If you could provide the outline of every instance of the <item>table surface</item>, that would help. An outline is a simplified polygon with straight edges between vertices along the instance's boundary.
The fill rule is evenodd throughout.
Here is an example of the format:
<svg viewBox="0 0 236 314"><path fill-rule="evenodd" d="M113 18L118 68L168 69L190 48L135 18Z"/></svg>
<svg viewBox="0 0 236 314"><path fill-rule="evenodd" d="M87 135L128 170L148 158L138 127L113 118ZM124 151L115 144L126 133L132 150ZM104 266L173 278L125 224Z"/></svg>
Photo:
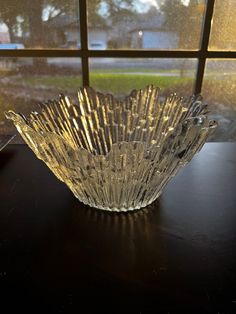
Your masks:
<svg viewBox="0 0 236 314"><path fill-rule="evenodd" d="M236 313L236 143L207 143L195 158L171 181L161 197L153 204L146 208L132 213L114 214L93 209L80 203L63 183L56 179L43 162L39 161L26 145L9 145L0 154L0 308L4 304L8 309L15 305L33 313L46 308L52 313L66 313L74 310L78 313L83 306L87 308L80 313L104 311L111 313L153 313L173 313L177 310L188 313L195 311L202 313L210 309L214 313Z"/></svg>

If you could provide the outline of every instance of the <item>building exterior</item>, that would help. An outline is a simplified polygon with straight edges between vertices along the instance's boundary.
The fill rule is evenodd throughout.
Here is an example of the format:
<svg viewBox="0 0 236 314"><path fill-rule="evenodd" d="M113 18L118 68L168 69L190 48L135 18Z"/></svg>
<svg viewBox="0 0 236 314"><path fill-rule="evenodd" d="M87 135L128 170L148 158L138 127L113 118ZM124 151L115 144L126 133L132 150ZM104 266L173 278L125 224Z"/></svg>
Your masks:
<svg viewBox="0 0 236 314"><path fill-rule="evenodd" d="M48 32L47 31L48 41L50 42L56 47L69 47L80 48L80 28L78 18L74 16L71 16L64 14L53 19L49 22L46 25ZM88 40L88 44L91 49L106 49L107 45L108 37L107 26L99 26L97 27L89 27Z"/></svg>
<svg viewBox="0 0 236 314"><path fill-rule="evenodd" d="M6 44L10 43L10 39L9 32L7 31L1 31L0 34L0 44Z"/></svg>
<svg viewBox="0 0 236 314"><path fill-rule="evenodd" d="M131 41L131 48L150 49L174 49L178 47L178 42L179 38L177 33L166 30L163 25L164 25L165 17L161 14L159 14L150 19L146 21L140 21L138 25L130 31Z"/></svg>

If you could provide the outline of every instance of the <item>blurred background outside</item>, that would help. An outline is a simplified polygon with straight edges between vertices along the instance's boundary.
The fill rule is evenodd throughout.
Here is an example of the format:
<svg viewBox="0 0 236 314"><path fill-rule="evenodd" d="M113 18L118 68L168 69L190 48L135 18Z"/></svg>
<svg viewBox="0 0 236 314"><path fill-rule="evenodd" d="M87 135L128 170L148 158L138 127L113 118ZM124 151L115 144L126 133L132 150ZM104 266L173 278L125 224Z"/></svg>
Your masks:
<svg viewBox="0 0 236 314"><path fill-rule="evenodd" d="M200 49L207 1L201 0L87 0L88 40L88 50L129 50L158 51L162 50L175 51L196 51ZM44 102L51 98L56 99L61 92L76 98L76 91L82 84L83 71L80 57L47 57L0 57L0 134L10 134L15 132L14 126L4 119L4 110L13 109L19 112L28 113L36 108L39 102ZM81 46L79 4L79 0L39 0L35 1L25 0L0 0L0 50L33 49L42 49L79 50ZM174 92L182 96L190 96L193 92L194 83L196 79L198 62L198 58L151 58L147 57L137 58L115 58L108 55L102 58L94 57L89 59L89 71L90 85L103 92L111 92L120 97L126 95L134 88L142 88L148 84L152 84L160 86L164 95ZM236 141L236 59L206 59L202 91L203 98L210 104L211 116L219 121L219 127L210 141ZM228 0L224 1L216 0L215 2L208 51L236 51L236 27L234 21L236 14L235 0Z"/></svg>

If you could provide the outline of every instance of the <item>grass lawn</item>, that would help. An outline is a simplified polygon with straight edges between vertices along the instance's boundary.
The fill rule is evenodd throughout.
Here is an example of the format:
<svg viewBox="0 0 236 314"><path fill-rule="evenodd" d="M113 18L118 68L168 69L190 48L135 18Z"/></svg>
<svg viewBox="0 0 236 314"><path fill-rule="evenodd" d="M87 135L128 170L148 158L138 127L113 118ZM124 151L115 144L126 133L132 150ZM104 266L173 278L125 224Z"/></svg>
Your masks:
<svg viewBox="0 0 236 314"><path fill-rule="evenodd" d="M139 89L144 87L150 84L156 85L163 89L172 89L174 92L177 85L185 85L189 83L191 84L191 78L186 77L182 78L173 76L166 77L168 76L147 75L135 74L126 74L92 73L90 83L91 81L91 85L102 91L111 92L118 95L126 94L130 92L133 88Z"/></svg>
<svg viewBox="0 0 236 314"><path fill-rule="evenodd" d="M90 85L101 91L108 92L112 92L115 94L120 95L129 93L132 89L137 88L142 88L149 84L158 85L160 88L165 89L167 88L175 91L175 86L179 85L183 85L190 84L191 86L192 79L188 77L166 76L160 76L149 74L151 75L145 74L145 75L130 73L131 74L113 73L97 73L91 72ZM55 88L59 89L63 91L76 91L82 84L82 78L74 76L42 76L36 77L31 76L23 78L23 82L27 85L34 86L44 86L48 88Z"/></svg>
<svg viewBox="0 0 236 314"><path fill-rule="evenodd" d="M43 76L27 76L23 78L22 77L22 82L28 85L37 87L38 86L43 86L49 88L56 88L62 90L75 90L79 88L82 84L82 77L78 76L62 76L58 75L50 76L47 75Z"/></svg>
<svg viewBox="0 0 236 314"><path fill-rule="evenodd" d="M158 86L164 90L179 91L179 85L184 94L189 95L191 94L192 82L191 78L182 78L175 76L160 76L149 74L144 75L132 73L127 74L117 73L97 73L91 72L90 82L91 86L103 92L111 92L117 95L121 95L128 94L131 90L135 88L137 89L142 88L149 84L153 84ZM9 87L14 88L14 84L17 85L17 89L21 90L27 94L31 94L31 90L27 90L27 86L35 88L35 92L43 95L43 90L37 89L37 87L50 89L53 95L55 88L55 98L58 94L58 92L70 92L75 93L78 88L82 85L82 78L78 76L63 76L58 75L50 76L42 75L40 76L26 76L9 81ZM2 95L0 95L0 129L2 128L2 124L6 122L4 114L4 111L11 109L21 112L27 112L33 109L33 104L35 101L32 96L32 100L15 98Z"/></svg>
<svg viewBox="0 0 236 314"><path fill-rule="evenodd" d="M0 133L8 133L15 132L15 129L11 123L5 120L4 111L11 109L25 113L34 110L34 106L39 102L33 97L40 96L44 99L45 95L51 94L57 96L59 92L71 92L74 94L79 87L82 86L82 78L78 76L57 75L45 76L47 75L35 76L31 75L22 77L11 77L9 74L9 81L6 85L2 85L2 95L0 92ZM117 95L126 95L134 88L142 88L149 84L153 84L159 86L163 91L168 93L176 91L180 95L184 95L188 96L192 93L193 79L190 77L168 76L162 75L155 75L152 73L145 73L145 75L134 73L104 73L91 71L90 82L92 86L101 91L106 92L112 92ZM220 116L234 117L233 113L236 109L236 74L229 75L215 74L211 73L205 77L202 93L204 100L213 105L211 111ZM222 133L225 137L221 137L221 133L234 132L230 124L222 131L218 131L220 140L228 137ZM235 133L228 138L235 138ZM13 95L12 91L17 93ZM45 89L49 89L48 93ZM24 97L26 95L31 97Z"/></svg>
<svg viewBox="0 0 236 314"><path fill-rule="evenodd" d="M177 73L175 74L179 75L180 71L179 69L171 69L165 70L167 69L161 69L138 67L120 67L115 68L103 68L102 70L98 68L99 69L94 68L90 71L93 73L97 73L101 74L106 73L147 73ZM193 69L184 70L184 73L187 73L193 75L193 73L196 71Z"/></svg>
<svg viewBox="0 0 236 314"><path fill-rule="evenodd" d="M211 75L210 76L206 76L204 82L202 90L202 93L203 97L207 97L211 102L215 102L220 103L231 106L235 108L236 102L236 76L234 75L214 75L216 76Z"/></svg>
<svg viewBox="0 0 236 314"><path fill-rule="evenodd" d="M129 93L132 89L137 88L137 89L142 88L149 84L153 84L158 86L163 90L180 92L188 95L192 93L192 88L194 79L190 77L182 77L178 76L179 72L176 72L177 76L165 76L163 70L163 75L156 75L147 71L144 75L137 73L124 73L116 71L112 73L108 71L101 72L96 70L91 72L90 77L90 85L103 92L111 92L117 95L123 95ZM26 76L20 79L18 85L24 84L33 87L43 87L52 89L56 89L55 93L57 94L58 90L62 92L70 91L71 92L75 92L82 84L82 76L56 75L52 76L46 75L42 76ZM213 96L213 98L222 98L222 93L223 89L228 94L235 94L236 74L222 75L223 74L218 75L209 72L204 81L204 86L203 90L207 91L207 94ZM176 73L173 69L172 74Z"/></svg>
<svg viewBox="0 0 236 314"><path fill-rule="evenodd" d="M177 75L170 76L166 76L164 74L157 75L147 72L143 75L139 73L115 73L92 71L90 75L90 85L103 92L111 92L117 95L123 95L128 93L134 88L139 89L144 87L149 84L153 84L159 86L162 90L166 90L167 92L174 91L181 94L188 95L192 93L192 88L194 79L190 77L181 77ZM51 89L52 93L55 88L55 95L58 95L58 92L70 92L74 93L82 84L82 77L73 75L42 75L36 76L30 75L11 80L9 75L9 86L16 84L18 86L27 91L27 86L32 87L37 89L37 87ZM236 74L222 75L215 75L208 73L204 80L203 90L208 96L219 101L221 99L225 101L225 98L230 97L236 98Z"/></svg>
<svg viewBox="0 0 236 314"><path fill-rule="evenodd" d="M149 84L159 85L158 86L163 89L170 89L175 91L175 86L180 85L191 85L192 79L189 77L167 76L160 76L149 74L144 75L131 73L127 74L113 73L96 73L92 72L90 76L90 82L91 86L101 91L106 92L111 92L117 95L128 94L133 88L142 88ZM52 88L54 87L62 91L76 91L82 84L82 77L70 76L29 76L22 79L21 83L31 86L44 86L48 88Z"/></svg>

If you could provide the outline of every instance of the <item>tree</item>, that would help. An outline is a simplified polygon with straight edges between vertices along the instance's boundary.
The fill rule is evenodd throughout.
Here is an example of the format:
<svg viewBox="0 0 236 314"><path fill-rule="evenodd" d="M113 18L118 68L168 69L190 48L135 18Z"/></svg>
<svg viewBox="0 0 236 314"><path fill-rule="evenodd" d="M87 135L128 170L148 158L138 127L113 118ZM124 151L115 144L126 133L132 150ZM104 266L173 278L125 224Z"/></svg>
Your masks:
<svg viewBox="0 0 236 314"><path fill-rule="evenodd" d="M43 23L42 18L43 4L43 0L40 0L34 1L33 6L31 0L25 0L25 13L28 18L29 25L29 29L30 41L31 47L42 47L43 43Z"/></svg>
<svg viewBox="0 0 236 314"><path fill-rule="evenodd" d="M161 6L161 10L165 16L165 26L168 31L172 31L178 34L178 48L183 49L191 49L189 50L199 49L202 24L203 12L202 7L199 6L199 0L190 0L188 5L186 5L180 0L166 0ZM188 60L183 58L180 67L180 76L183 77L184 75Z"/></svg>
<svg viewBox="0 0 236 314"><path fill-rule="evenodd" d="M182 49L197 49L199 46L201 30L202 22L202 15L199 11L199 0L191 0L187 6L180 0L166 0L161 6L161 10L165 16L165 26L167 30L172 31L177 33L179 38L178 47Z"/></svg>
<svg viewBox="0 0 236 314"><path fill-rule="evenodd" d="M6 24L9 30L11 42L14 42L15 38L20 28L23 33L27 35L26 45L30 47L43 47L46 27L46 23L56 18L57 16L65 14L79 18L79 0L70 1L60 0L36 0L38 1L24 0L19 1L17 0L0 0L0 21ZM134 0L88 0L89 26L95 27L98 25L104 25L106 22L106 18L113 20L117 19L122 12L130 12L134 10ZM46 7L48 12L47 21L43 21L43 13ZM105 14L100 13L101 4L106 7ZM19 21L19 16L22 21Z"/></svg>
<svg viewBox="0 0 236 314"><path fill-rule="evenodd" d="M86 3L88 3L89 25L95 27L97 24L94 22L99 21L101 22L101 17L104 23L108 17L112 24L113 24L124 16L132 15L135 10L134 4L136 0L103 0L105 1L99 0L91 0ZM104 13L100 13L101 6L102 4L105 8Z"/></svg>
<svg viewBox="0 0 236 314"><path fill-rule="evenodd" d="M9 1L4 0L0 0L0 20L1 22L6 24L8 28L9 32L10 40L12 42L14 42L15 35L15 31L17 30L18 25L17 16L18 16L23 13L22 10L22 6L19 1L15 0L7 0Z"/></svg>
<svg viewBox="0 0 236 314"><path fill-rule="evenodd" d="M20 0L22 1L14 0L10 0L6 1L4 0L0 0L0 8L1 6L0 15L0 21L6 24L8 28L11 43L14 42L16 37L18 37L18 32L20 27L20 23L19 18L20 16L24 21L24 27L28 28L30 40L32 46L37 46L42 44L43 38L42 12L43 6L43 0L39 0L35 1L32 6L32 1L28 0Z"/></svg>

